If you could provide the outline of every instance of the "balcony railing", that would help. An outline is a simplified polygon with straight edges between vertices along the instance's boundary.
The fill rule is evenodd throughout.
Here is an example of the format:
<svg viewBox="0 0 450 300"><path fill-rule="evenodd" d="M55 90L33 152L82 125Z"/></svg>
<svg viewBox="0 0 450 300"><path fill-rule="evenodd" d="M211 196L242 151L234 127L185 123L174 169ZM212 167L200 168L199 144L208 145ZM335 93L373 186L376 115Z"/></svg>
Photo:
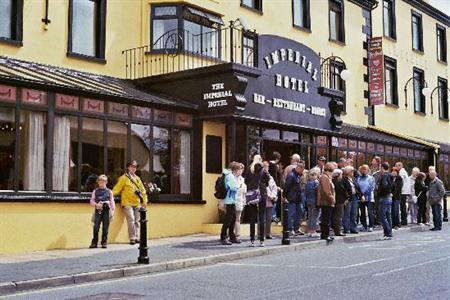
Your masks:
<svg viewBox="0 0 450 300"><path fill-rule="evenodd" d="M213 29L209 32L198 34L194 34L186 30L181 31L177 29L167 32L159 38L153 44L129 49L122 51L125 61L126 71L125 75L127 79L135 79L210 66L232 62L252 66L256 66L256 58L255 51L257 44L256 33L231 26L221 29Z"/></svg>

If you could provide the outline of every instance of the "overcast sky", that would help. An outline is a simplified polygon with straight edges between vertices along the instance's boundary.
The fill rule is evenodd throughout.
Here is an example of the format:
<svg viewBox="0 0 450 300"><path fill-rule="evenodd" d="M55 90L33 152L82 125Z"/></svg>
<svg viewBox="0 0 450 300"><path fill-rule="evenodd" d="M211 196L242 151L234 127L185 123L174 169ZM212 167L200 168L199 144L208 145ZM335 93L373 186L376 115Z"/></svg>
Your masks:
<svg viewBox="0 0 450 300"><path fill-rule="evenodd" d="M450 15L450 0L430 0L429 3L442 11L448 15Z"/></svg>

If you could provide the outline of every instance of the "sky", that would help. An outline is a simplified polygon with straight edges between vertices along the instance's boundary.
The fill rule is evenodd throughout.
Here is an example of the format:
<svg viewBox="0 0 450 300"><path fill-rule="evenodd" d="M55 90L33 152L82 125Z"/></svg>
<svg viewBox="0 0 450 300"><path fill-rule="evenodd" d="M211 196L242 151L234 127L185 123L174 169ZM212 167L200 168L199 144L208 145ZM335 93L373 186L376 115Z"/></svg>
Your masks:
<svg viewBox="0 0 450 300"><path fill-rule="evenodd" d="M429 4L433 5L434 6L448 15L450 15L450 0L429 0Z"/></svg>

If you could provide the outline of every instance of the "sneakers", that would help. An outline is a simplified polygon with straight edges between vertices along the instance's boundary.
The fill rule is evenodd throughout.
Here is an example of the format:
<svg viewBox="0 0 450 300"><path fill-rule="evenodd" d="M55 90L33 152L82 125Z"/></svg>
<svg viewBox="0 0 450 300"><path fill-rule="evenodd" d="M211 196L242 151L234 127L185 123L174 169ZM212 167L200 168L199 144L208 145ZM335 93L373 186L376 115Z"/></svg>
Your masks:
<svg viewBox="0 0 450 300"><path fill-rule="evenodd" d="M385 236L384 235L383 240L391 240L392 238L392 236Z"/></svg>
<svg viewBox="0 0 450 300"><path fill-rule="evenodd" d="M305 234L301 231L295 231L294 234L296 236L300 236Z"/></svg>
<svg viewBox="0 0 450 300"><path fill-rule="evenodd" d="M259 247L265 247L264 241L260 241Z"/></svg>
<svg viewBox="0 0 450 300"><path fill-rule="evenodd" d="M253 241L251 241L249 247L255 247L255 242Z"/></svg>
<svg viewBox="0 0 450 300"><path fill-rule="evenodd" d="M371 227L369 227L368 232L373 232L373 228Z"/></svg>

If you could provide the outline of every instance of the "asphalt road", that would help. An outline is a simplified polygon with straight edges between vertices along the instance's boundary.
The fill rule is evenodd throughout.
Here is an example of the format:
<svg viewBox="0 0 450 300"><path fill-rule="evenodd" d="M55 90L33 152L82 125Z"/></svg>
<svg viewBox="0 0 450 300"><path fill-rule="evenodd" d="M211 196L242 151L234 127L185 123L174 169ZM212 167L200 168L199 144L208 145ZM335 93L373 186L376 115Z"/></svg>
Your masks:
<svg viewBox="0 0 450 300"><path fill-rule="evenodd" d="M450 300L450 226L445 225L441 232L412 232L399 234L389 241L380 241L334 244L323 247L254 258L197 268L152 275L97 282L74 286L25 293L7 297L10 299L191 299L359 299L439 299Z"/></svg>

